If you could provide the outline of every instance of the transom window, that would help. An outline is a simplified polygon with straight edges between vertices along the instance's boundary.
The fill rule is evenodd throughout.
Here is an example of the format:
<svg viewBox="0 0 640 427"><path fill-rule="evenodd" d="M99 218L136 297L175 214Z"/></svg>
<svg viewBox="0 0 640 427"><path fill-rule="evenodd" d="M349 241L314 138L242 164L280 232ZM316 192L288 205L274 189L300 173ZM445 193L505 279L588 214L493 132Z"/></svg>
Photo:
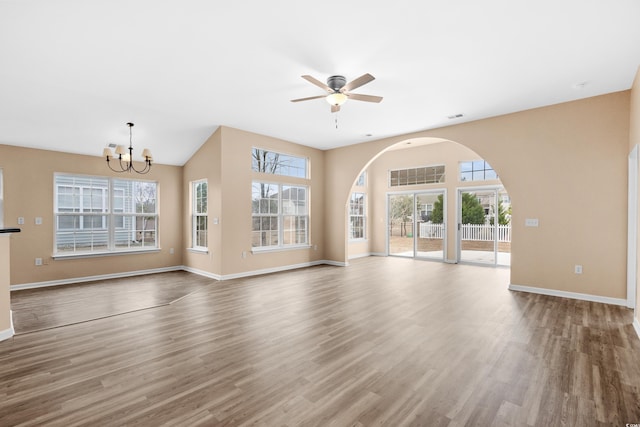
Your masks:
<svg viewBox="0 0 640 427"><path fill-rule="evenodd" d="M208 207L208 184L206 180L201 180L199 181L192 182L192 248L200 250L208 250L208 217L207 213Z"/></svg>
<svg viewBox="0 0 640 427"><path fill-rule="evenodd" d="M364 187L366 184L366 171L363 171L359 176L355 184L355 186Z"/></svg>
<svg viewBox="0 0 640 427"><path fill-rule="evenodd" d="M258 148L252 148L252 169L257 172L301 178L307 178L307 158L290 155L267 150Z"/></svg>
<svg viewBox="0 0 640 427"><path fill-rule="evenodd" d="M416 185L423 184L440 183L444 182L445 174L445 165L438 165L396 170L390 170L390 187L399 186Z"/></svg>
<svg viewBox="0 0 640 427"><path fill-rule="evenodd" d="M55 249L55 254L77 254L157 248L157 182L74 175L55 174L54 179Z"/></svg>
<svg viewBox="0 0 640 427"><path fill-rule="evenodd" d="M281 248L307 245L309 241L308 187L304 186L271 183L255 181L252 184L252 247L257 248Z"/></svg>
<svg viewBox="0 0 640 427"><path fill-rule="evenodd" d="M460 162L460 181L476 181L493 180L498 179L498 176L491 166L485 160L477 160L475 161Z"/></svg>

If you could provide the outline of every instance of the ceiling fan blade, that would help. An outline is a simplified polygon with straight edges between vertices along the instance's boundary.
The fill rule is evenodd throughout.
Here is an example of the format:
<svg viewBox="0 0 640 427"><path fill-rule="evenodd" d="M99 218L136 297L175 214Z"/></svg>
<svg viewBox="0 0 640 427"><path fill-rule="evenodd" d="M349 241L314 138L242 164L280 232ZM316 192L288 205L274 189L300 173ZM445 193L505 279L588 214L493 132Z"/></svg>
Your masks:
<svg viewBox="0 0 640 427"><path fill-rule="evenodd" d="M315 96L303 98L295 99L291 100L291 102L297 102L311 100L323 98L326 98L326 95L318 95L320 96Z"/></svg>
<svg viewBox="0 0 640 427"><path fill-rule="evenodd" d="M334 91L328 86L320 81L309 75L303 75L302 78L319 87L328 92L333 93Z"/></svg>
<svg viewBox="0 0 640 427"><path fill-rule="evenodd" d="M338 105L331 105L331 112L334 113L340 111L340 106Z"/></svg>
<svg viewBox="0 0 640 427"><path fill-rule="evenodd" d="M374 80L375 78L371 75L367 73L348 83L343 87L339 90L343 93L357 88Z"/></svg>
<svg viewBox="0 0 640 427"><path fill-rule="evenodd" d="M383 98L379 96L366 95L360 94L348 93L346 94L350 99L368 102L373 102L377 103L381 102Z"/></svg>

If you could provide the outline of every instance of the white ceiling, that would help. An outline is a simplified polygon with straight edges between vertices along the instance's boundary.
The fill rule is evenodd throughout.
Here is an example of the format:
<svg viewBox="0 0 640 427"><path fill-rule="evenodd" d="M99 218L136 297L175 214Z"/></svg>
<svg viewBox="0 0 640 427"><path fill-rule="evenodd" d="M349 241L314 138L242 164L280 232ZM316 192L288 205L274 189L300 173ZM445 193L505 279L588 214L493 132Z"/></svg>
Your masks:
<svg viewBox="0 0 640 427"><path fill-rule="evenodd" d="M640 0L518 0L398 1L330 0L312 3L296 0L263 1L165 0L0 0L0 143L100 156L106 143L128 144L128 121L134 122L133 139L136 156L147 146L158 163L183 165L218 126L225 125L323 149L336 147L628 89L640 64ZM384 96L380 105L349 100L335 118L324 99L292 104L289 100L324 93L299 76L309 74L324 82L329 75L341 74L350 80L369 72L377 79L353 92ZM448 115L465 114L462 119L448 120Z"/></svg>

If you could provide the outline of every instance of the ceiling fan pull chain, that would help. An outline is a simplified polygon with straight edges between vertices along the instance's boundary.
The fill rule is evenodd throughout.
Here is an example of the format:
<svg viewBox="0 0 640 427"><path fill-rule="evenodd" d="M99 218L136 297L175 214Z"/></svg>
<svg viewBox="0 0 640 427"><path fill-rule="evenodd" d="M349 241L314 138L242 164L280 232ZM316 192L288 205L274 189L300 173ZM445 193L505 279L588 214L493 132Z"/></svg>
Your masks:
<svg viewBox="0 0 640 427"><path fill-rule="evenodd" d="M336 112L335 115L335 126L337 130L338 128L338 112Z"/></svg>

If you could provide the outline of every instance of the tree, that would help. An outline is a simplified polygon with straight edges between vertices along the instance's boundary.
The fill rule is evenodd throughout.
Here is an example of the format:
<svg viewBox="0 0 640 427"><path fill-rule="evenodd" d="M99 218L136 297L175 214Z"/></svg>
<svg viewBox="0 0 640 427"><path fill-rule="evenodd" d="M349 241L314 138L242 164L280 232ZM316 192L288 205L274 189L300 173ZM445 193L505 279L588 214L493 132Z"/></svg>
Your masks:
<svg viewBox="0 0 640 427"><path fill-rule="evenodd" d="M406 233L406 222L410 220L410 218L413 214L413 196L405 195L394 196L391 200L390 215L392 221L397 220L401 221L401 236L404 236Z"/></svg>
<svg viewBox="0 0 640 427"><path fill-rule="evenodd" d="M432 223L441 224L443 223L443 215L444 211L443 204L443 196L441 193L437 198L433 205L433 209L431 215L431 219Z"/></svg>
<svg viewBox="0 0 640 427"><path fill-rule="evenodd" d="M498 199L498 221L499 225L508 225L510 222L511 211L511 207L510 205L508 209L505 209L503 203L501 199ZM494 218L491 218L490 223L492 225L494 225Z"/></svg>
<svg viewBox="0 0 640 427"><path fill-rule="evenodd" d="M462 224L485 224L485 213L483 207L475 196L470 193L462 193ZM443 195L438 195L438 199L434 202L431 220L433 223L442 224L444 219L443 216L444 211L443 202Z"/></svg>
<svg viewBox="0 0 640 427"><path fill-rule="evenodd" d="M462 192L462 224L485 224L485 212L477 197L471 193L466 193Z"/></svg>
<svg viewBox="0 0 640 427"><path fill-rule="evenodd" d="M272 152L265 150L254 148L252 151L252 156L253 168L259 172L274 174L277 172L281 165L279 153Z"/></svg>

